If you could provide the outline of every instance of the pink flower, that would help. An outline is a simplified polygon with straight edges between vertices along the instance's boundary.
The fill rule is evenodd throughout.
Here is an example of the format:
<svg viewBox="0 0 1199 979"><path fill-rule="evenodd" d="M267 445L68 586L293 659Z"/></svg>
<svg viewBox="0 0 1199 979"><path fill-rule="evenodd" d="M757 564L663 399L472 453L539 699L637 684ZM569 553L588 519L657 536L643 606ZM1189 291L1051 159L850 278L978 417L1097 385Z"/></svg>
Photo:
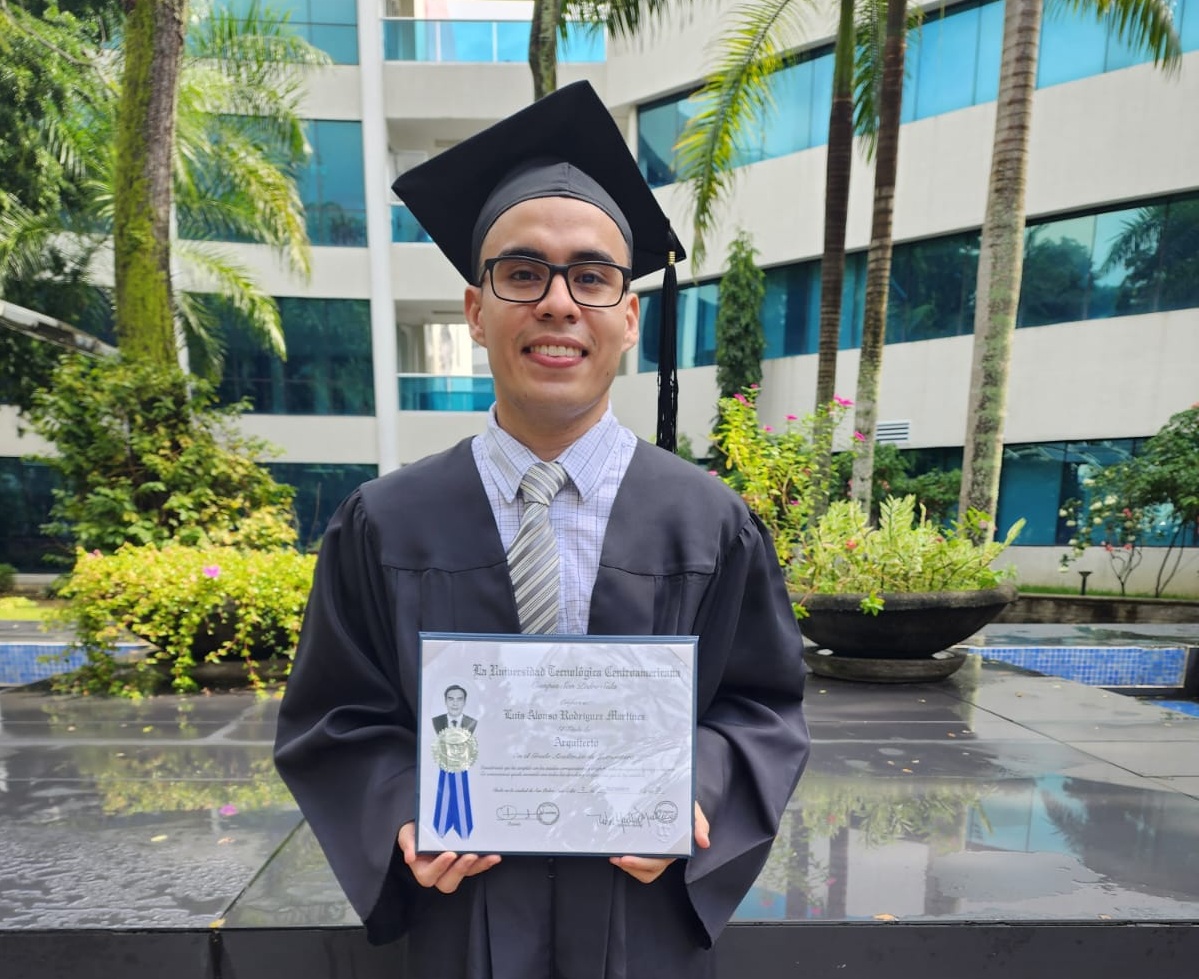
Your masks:
<svg viewBox="0 0 1199 979"><path fill-rule="evenodd" d="M798 420L798 416L792 414L787 414L785 417L787 422L793 422Z"/></svg>
<svg viewBox="0 0 1199 979"><path fill-rule="evenodd" d="M854 550L858 545L858 541L851 539L846 541L845 546L847 550Z"/></svg>
<svg viewBox="0 0 1199 979"><path fill-rule="evenodd" d="M1127 518L1132 518L1132 511L1128 508L1123 508L1122 515Z"/></svg>
<svg viewBox="0 0 1199 979"><path fill-rule="evenodd" d="M757 390L759 389L759 385L755 383L752 384L748 386L752 390Z"/></svg>
<svg viewBox="0 0 1199 979"><path fill-rule="evenodd" d="M854 440L860 442L866 442L866 437L860 432L856 430L853 434Z"/></svg>
<svg viewBox="0 0 1199 979"><path fill-rule="evenodd" d="M773 432L773 430L772 426L766 425L763 426L763 431L767 433Z"/></svg>
<svg viewBox="0 0 1199 979"><path fill-rule="evenodd" d="M744 394L740 392L736 392L734 396L736 400L744 404L748 403L748 400Z"/></svg>
<svg viewBox="0 0 1199 979"><path fill-rule="evenodd" d="M852 400L839 396L834 396L834 404L844 408L851 407L855 404Z"/></svg>
<svg viewBox="0 0 1199 979"><path fill-rule="evenodd" d="M90 557L97 558L102 557L102 553L99 549L95 549L90 552Z"/></svg>
<svg viewBox="0 0 1199 979"><path fill-rule="evenodd" d="M709 469L708 471L708 475L711 476L719 476L720 474L714 469Z"/></svg>
<svg viewBox="0 0 1199 979"><path fill-rule="evenodd" d="M1109 543L1105 543L1104 547L1106 551L1110 553L1114 550L1112 545Z"/></svg>
<svg viewBox="0 0 1199 979"><path fill-rule="evenodd" d="M219 565L210 565L203 567L202 572L204 576L210 579L215 579L220 576L221 570Z"/></svg>
<svg viewBox="0 0 1199 979"><path fill-rule="evenodd" d="M235 805L230 804L226 804L219 809L219 814L224 817L230 817L238 814L239 810Z"/></svg>

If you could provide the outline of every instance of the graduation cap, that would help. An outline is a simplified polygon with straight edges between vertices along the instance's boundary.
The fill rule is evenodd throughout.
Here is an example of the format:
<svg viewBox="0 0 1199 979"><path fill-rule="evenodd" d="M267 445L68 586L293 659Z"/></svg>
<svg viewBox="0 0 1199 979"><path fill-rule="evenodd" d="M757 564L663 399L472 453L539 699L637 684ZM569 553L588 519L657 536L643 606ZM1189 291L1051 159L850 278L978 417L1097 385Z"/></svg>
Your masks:
<svg viewBox="0 0 1199 979"><path fill-rule="evenodd" d="M391 187L463 277L471 284L479 284L479 250L488 229L503 212L524 200L561 196L587 201L609 214L631 246L633 279L664 269L659 355L658 445L675 450L677 406L676 334L676 262L686 254L637 165L618 126L590 84L584 80L558 90L400 176Z"/></svg>

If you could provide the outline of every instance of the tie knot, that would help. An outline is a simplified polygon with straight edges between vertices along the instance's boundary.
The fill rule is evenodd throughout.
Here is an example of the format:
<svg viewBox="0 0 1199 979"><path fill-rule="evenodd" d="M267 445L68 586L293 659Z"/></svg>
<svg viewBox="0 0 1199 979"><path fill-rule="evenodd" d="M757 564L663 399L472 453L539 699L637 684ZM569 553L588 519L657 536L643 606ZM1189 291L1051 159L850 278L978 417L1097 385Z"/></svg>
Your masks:
<svg viewBox="0 0 1199 979"><path fill-rule="evenodd" d="M520 485L520 491L526 502L534 502L547 506L562 488L567 480L567 472L558 462L537 462L525 472Z"/></svg>

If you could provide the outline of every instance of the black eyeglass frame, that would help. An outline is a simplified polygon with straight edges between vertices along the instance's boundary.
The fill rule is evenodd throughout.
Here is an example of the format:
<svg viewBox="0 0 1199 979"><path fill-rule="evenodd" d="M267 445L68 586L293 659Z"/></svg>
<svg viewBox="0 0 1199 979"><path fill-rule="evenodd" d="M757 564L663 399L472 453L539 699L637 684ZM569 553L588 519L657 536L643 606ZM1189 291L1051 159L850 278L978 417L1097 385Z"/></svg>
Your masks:
<svg viewBox="0 0 1199 979"><path fill-rule="evenodd" d="M571 298L576 304L590 308L611 308L620 304L628 295L632 274L632 268L613 262L598 260L586 260L564 264L555 264L533 256L513 255L502 255L483 260L483 271L479 284L481 288L485 281L490 275L492 291L500 301L522 304L541 302L548 293L556 275L561 275ZM549 271L543 292L535 298L519 300L511 299L501 295L495 287L494 269L497 264L504 261L521 261L534 263L544 267ZM623 282L620 294L613 302L601 304L582 301L575 296L568 273L571 269L581 266L598 266L615 269L621 273Z"/></svg>

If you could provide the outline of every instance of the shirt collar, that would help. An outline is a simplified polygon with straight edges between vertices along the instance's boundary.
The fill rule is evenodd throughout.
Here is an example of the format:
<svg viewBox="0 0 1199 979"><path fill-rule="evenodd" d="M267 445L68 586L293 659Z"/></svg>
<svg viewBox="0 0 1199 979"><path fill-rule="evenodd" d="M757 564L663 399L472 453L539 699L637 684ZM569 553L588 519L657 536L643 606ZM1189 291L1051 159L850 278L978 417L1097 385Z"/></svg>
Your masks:
<svg viewBox="0 0 1199 979"><path fill-rule="evenodd" d="M598 489L604 473L606 462L617 447L619 423L609 407L598 422L560 454L556 461L562 465L582 500L586 501ZM523 475L539 458L527 447L501 428L497 422L494 403L488 414L487 424L483 436L487 455L493 466L498 489L507 503L512 503L516 498Z"/></svg>

